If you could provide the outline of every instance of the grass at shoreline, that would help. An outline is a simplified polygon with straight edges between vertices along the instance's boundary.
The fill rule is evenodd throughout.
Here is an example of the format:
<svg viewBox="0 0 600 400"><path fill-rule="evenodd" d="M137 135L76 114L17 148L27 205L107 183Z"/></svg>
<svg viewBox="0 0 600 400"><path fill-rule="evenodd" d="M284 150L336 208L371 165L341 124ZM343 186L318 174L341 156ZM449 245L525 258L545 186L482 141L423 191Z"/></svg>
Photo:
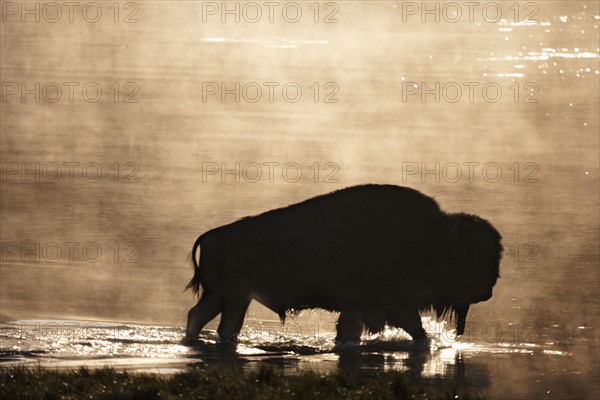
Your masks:
<svg viewBox="0 0 600 400"><path fill-rule="evenodd" d="M81 368L76 370L60 371L42 368L27 368L20 366L0 367L0 399L14 399L132 399L146 400L159 399L212 399L216 400L269 399L335 400L342 399L462 399L481 398L476 396L457 392L454 388L432 388L411 380L408 376L400 372L378 372L368 379L359 380L341 372L322 374L307 371L296 375L286 375L267 366L252 372L245 372L238 369L212 368L193 368L188 371L169 376L122 372L111 368L93 369Z"/></svg>

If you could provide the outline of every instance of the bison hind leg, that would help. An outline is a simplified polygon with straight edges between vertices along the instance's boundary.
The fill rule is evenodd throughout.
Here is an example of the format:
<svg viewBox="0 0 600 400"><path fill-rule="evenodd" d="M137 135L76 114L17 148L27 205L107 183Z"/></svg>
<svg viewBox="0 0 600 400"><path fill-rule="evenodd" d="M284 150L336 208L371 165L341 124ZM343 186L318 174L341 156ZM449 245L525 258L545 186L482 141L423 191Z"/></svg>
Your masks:
<svg viewBox="0 0 600 400"><path fill-rule="evenodd" d="M191 343L197 341L198 335L204 326L214 318L221 312L221 302L219 298L210 292L205 291L197 304L189 310L185 337L184 342Z"/></svg>
<svg viewBox="0 0 600 400"><path fill-rule="evenodd" d="M338 318L337 327L337 334L335 340L336 343L347 343L349 342L356 343L360 342L360 338L363 331L364 324L360 314L352 312L342 312Z"/></svg>
<svg viewBox="0 0 600 400"><path fill-rule="evenodd" d="M237 341L237 337L242 328L245 315L251 300L248 296L240 296L226 299L224 303L220 323L218 328L218 332L221 342L233 342Z"/></svg>

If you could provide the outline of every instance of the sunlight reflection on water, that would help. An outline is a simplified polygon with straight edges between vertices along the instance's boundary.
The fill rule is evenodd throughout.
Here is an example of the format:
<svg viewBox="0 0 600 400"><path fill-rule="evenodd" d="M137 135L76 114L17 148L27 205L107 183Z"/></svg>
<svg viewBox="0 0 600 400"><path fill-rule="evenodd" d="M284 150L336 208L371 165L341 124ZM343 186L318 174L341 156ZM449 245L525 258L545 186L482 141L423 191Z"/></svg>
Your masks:
<svg viewBox="0 0 600 400"><path fill-rule="evenodd" d="M3 324L1 331L1 363L9 364L40 365L50 367L59 367L74 364L91 366L106 365L129 368L139 366L155 360L160 363L169 362L182 365L182 369L196 358L202 360L217 343L218 337L214 330L207 330L201 333L201 347L188 347L180 344L185 332L183 328L104 322L45 320L23 320ZM311 356L310 363L316 360L327 361L331 369L345 352L359 351L365 354L381 354L385 361L382 369L408 371L410 360L414 353L427 355L421 368L421 377L432 377L447 374L461 357L482 354L544 354L569 357L570 353L531 343L512 343L478 344L458 341L452 330L446 330L444 321L438 322L429 317L422 317L423 323L429 332L439 332L429 336L430 344L428 348L413 344L408 335L402 330L388 327L379 334L364 335L361 344L336 348L331 336L304 336L283 332L276 335L270 332L246 327L240 337L234 354L241 359L250 357L255 362L274 356L283 357L290 360Z"/></svg>

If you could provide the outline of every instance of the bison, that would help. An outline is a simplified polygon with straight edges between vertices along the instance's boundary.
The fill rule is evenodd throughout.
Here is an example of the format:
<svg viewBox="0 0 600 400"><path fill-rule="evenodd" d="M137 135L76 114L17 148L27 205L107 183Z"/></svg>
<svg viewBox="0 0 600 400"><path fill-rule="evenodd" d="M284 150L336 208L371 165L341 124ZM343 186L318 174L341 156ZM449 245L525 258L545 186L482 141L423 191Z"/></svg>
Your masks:
<svg viewBox="0 0 600 400"><path fill-rule="evenodd" d="M235 341L241 328L249 303L254 299L278 314L283 322L289 311L317 308L340 312L337 324L336 342L358 342L365 327L370 332L380 332L386 324L403 329L415 340L425 340L427 335L421 324L420 311L434 310L439 317L446 315L455 317L457 335L464 334L467 313L471 304L488 300L499 275L499 266L502 250L501 235L489 222L474 215L443 212L434 199L408 187L369 184L350 187L237 221L208 231L195 240L192 250L194 276L186 287L198 294L201 286L203 290L199 302L188 312L185 342L194 342L205 325L221 312L218 333L221 341ZM201 253L198 263L195 254L200 246Z"/></svg>

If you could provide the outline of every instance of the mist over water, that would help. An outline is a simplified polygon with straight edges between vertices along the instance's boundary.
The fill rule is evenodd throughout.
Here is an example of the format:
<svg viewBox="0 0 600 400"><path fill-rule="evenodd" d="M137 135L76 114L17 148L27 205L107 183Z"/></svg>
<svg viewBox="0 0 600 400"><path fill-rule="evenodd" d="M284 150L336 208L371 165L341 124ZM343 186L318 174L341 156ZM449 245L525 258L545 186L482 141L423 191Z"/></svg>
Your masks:
<svg viewBox="0 0 600 400"><path fill-rule="evenodd" d="M442 344L442 332L452 333L452 325L438 325L424 317L437 349L423 353L405 348L407 337L395 331L401 348L376 346L365 336L369 349L345 363L330 350L335 314L308 311L288 321L294 329L278 326L276 314L253 302L242 338L241 359L260 362L271 358L293 371L321 365L366 369L406 368L423 377L470 380L492 397L593 397L598 395L599 291L599 15L598 2L529 2L518 2L518 17L511 2L499 2L503 18L489 23L477 8L470 22L465 6L457 23L440 13L439 23L402 2L335 2L336 8L319 3L318 24L310 2L298 2L303 13L298 23L289 23L277 11L271 24L266 7L258 23L203 13L203 2L136 2L136 8L121 8L117 20L108 3L102 3L102 19L88 23L78 10L70 23L65 9L58 23L21 21L20 10L2 8L0 69L2 85L1 118L0 304L2 352L22 361L27 351L60 360L59 351L83 363L95 357L127 357L212 360L205 349L177 348L194 297L183 289L193 274L187 257L198 234L241 218L359 183L386 183L409 186L437 199L443 211L477 213L501 231L505 252L492 299L471 307L463 340ZM141 334L135 339L103 331L77 329L54 351L46 345L55 339L51 330L35 331L35 321L116 321ZM221 96L221 83L233 93L238 82L240 92ZM320 326L323 339L313 332Z"/></svg>

